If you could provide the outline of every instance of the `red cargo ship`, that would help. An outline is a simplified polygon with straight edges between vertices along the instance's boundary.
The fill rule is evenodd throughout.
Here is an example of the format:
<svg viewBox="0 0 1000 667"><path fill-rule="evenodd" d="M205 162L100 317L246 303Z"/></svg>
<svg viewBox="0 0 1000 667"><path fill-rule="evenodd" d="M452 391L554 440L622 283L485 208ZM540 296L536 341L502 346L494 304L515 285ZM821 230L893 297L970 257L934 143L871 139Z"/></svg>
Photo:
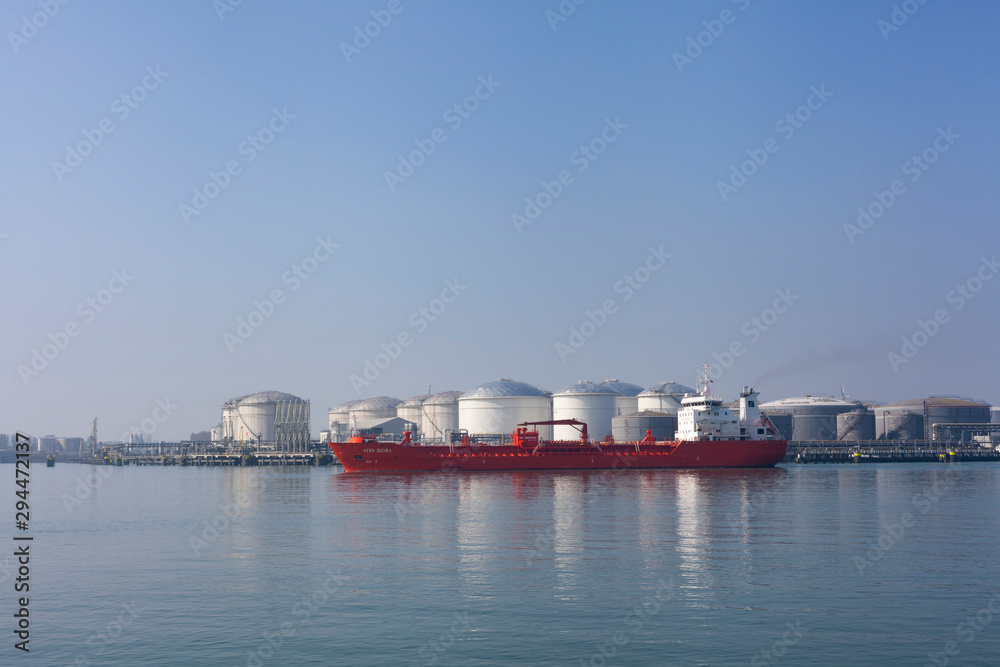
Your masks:
<svg viewBox="0 0 1000 667"><path fill-rule="evenodd" d="M639 442L615 443L609 438L602 441L590 441L585 423L571 419L521 423L513 432L511 444L489 445L477 442L471 436L462 436L460 443L424 445L412 441L408 431L400 442L379 442L375 436L354 435L345 443L328 443L347 472L386 471L473 470L480 471L651 468L748 467L771 467L784 459L788 441L773 438L777 433L770 421L759 412L756 392L747 388L741 393L739 416L724 407L721 400L711 397L705 375L701 393L683 398L675 440L656 441L649 430ZM570 425L578 428L582 436L577 441L544 441L528 426Z"/></svg>

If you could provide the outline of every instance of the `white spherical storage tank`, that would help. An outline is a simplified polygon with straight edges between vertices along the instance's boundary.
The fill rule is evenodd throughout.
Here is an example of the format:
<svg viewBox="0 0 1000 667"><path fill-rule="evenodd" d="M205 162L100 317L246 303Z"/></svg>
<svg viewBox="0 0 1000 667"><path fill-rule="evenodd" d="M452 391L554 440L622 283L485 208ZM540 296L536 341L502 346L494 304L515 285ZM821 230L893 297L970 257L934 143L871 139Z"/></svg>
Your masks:
<svg viewBox="0 0 1000 667"><path fill-rule="evenodd" d="M460 391L447 391L432 396L423 402L420 425L422 438L432 440L443 439L448 431L456 431L459 427L459 412L458 399L464 393Z"/></svg>
<svg viewBox="0 0 1000 667"><path fill-rule="evenodd" d="M638 395L638 411L651 411L667 413L675 413L681 408L681 401L685 394L695 394L696 390L694 388L671 381L647 389Z"/></svg>
<svg viewBox="0 0 1000 667"><path fill-rule="evenodd" d="M616 402L616 416L620 416L631 415L638 411L638 397L644 390L641 386L621 381L617 379L608 379L600 384L611 389L618 395Z"/></svg>
<svg viewBox="0 0 1000 667"><path fill-rule="evenodd" d="M547 421L552 419L552 400L550 394L530 384L510 379L503 378L477 387L458 398L459 428L466 431L471 435L501 433L509 436L519 423L527 421ZM539 426L538 431L541 439L552 439L552 426Z"/></svg>
<svg viewBox="0 0 1000 667"><path fill-rule="evenodd" d="M618 394L612 389L601 384L595 384L589 381L582 381L554 393L552 397L553 413L553 420L574 419L586 423L590 440L601 440L612 433L612 420L616 415ZM554 429L554 440L579 440L580 432L575 426L557 425Z"/></svg>

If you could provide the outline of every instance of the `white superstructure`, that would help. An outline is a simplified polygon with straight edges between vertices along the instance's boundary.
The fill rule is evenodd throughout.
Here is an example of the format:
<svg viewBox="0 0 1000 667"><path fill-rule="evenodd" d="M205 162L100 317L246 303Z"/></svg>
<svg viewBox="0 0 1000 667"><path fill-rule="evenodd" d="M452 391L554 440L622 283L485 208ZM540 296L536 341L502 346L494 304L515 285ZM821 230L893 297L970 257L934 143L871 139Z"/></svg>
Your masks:
<svg viewBox="0 0 1000 667"><path fill-rule="evenodd" d="M703 440L763 440L767 438L768 429L765 418L761 416L756 392L751 388L745 386L740 395L740 412L738 416L724 405L722 400L711 396L709 386L708 369L706 364L699 386L699 391L696 395L683 398L678 413L678 428L676 438L684 441Z"/></svg>

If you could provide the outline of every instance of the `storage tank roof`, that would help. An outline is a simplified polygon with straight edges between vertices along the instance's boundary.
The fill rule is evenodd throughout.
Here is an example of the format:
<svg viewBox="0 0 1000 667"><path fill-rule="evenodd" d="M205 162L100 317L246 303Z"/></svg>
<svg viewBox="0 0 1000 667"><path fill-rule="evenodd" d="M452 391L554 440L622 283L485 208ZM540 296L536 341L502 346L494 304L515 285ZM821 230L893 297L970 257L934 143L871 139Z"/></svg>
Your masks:
<svg viewBox="0 0 1000 667"><path fill-rule="evenodd" d="M434 405L454 403L463 395L463 391L450 391L444 392L431 396L424 404Z"/></svg>
<svg viewBox="0 0 1000 667"><path fill-rule="evenodd" d="M797 397L781 399L761 404L761 409L773 409L816 406L833 407L845 407L856 408L857 404L832 397L814 396L807 396L801 397Z"/></svg>
<svg viewBox="0 0 1000 667"><path fill-rule="evenodd" d="M639 395L646 395L665 394L674 395L693 394L697 393L694 388L680 384L671 380L660 384L642 391Z"/></svg>
<svg viewBox="0 0 1000 667"><path fill-rule="evenodd" d="M617 379L608 379L601 383L601 385L608 387L621 396L637 396L644 391L643 387L633 384L621 381Z"/></svg>
<svg viewBox="0 0 1000 667"><path fill-rule="evenodd" d="M589 381L582 381L564 388L558 392L554 392L554 395L571 395L592 394L619 395L613 389L602 384L595 384Z"/></svg>
<svg viewBox="0 0 1000 667"><path fill-rule="evenodd" d="M303 399L290 394L278 391L266 391L240 397L238 401L240 405L250 405L271 403L275 403L279 401L302 401Z"/></svg>
<svg viewBox="0 0 1000 667"><path fill-rule="evenodd" d="M427 394L425 395L419 395L411 397L401 402L398 407L419 407L425 402L433 395Z"/></svg>
<svg viewBox="0 0 1000 667"><path fill-rule="evenodd" d="M400 404L404 402L400 399L386 396L378 396L362 400L352 406L352 410L366 410L395 408Z"/></svg>
<svg viewBox="0 0 1000 667"><path fill-rule="evenodd" d="M920 408L927 407L988 407L988 404L977 401L955 397L936 397L932 396L925 399L912 399L880 406L889 408L900 407Z"/></svg>
<svg viewBox="0 0 1000 667"><path fill-rule="evenodd" d="M461 399L480 398L517 397L549 397L548 393L539 388L527 383L509 379L502 378L496 381L486 383L464 394Z"/></svg>

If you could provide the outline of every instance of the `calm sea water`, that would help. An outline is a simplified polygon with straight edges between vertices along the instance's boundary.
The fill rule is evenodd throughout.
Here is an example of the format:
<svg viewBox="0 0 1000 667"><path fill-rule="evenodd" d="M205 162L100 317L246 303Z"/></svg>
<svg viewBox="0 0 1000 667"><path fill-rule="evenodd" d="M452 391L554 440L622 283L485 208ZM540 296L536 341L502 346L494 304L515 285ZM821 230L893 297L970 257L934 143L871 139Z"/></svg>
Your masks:
<svg viewBox="0 0 1000 667"><path fill-rule="evenodd" d="M14 651L12 559L0 557L0 604L6 622L0 664L98 665L1000 665L1000 557L1000 465L985 463L791 466L768 470L382 474L345 474L338 469L104 468L59 463L54 469L32 467L31 654ZM7 544L14 533L14 467L0 465L0 488L8 516Z"/></svg>

